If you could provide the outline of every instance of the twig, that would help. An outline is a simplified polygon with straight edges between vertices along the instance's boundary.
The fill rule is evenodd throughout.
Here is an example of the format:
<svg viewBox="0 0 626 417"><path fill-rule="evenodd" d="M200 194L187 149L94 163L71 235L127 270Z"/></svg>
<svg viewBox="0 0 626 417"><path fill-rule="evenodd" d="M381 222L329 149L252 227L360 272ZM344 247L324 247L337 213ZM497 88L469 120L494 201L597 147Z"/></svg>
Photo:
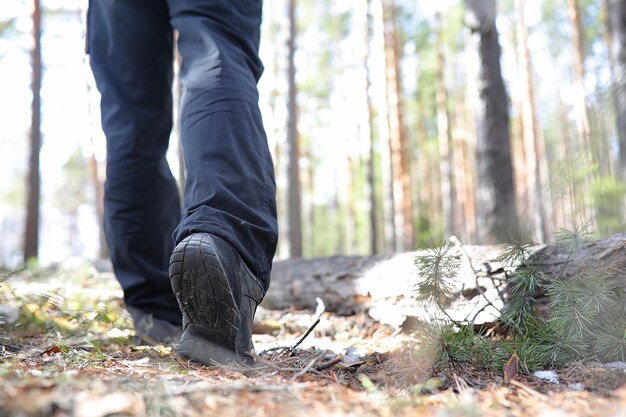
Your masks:
<svg viewBox="0 0 626 417"><path fill-rule="evenodd" d="M325 305L322 299L316 296L317 307L315 313L316 320L315 321L298 341L296 344L289 349L291 353L302 343L321 321L321 317L325 310Z"/></svg>
<svg viewBox="0 0 626 417"><path fill-rule="evenodd" d="M320 359L326 354L327 354L327 350L325 352L318 356L317 356L312 360L301 370L294 374L290 380L289 379L289 383L293 383L296 379L308 372L308 371L312 369L315 364Z"/></svg>
<svg viewBox="0 0 626 417"><path fill-rule="evenodd" d="M337 356L325 362L319 364L315 369L318 371L322 371L341 362L342 360L341 356Z"/></svg>
<svg viewBox="0 0 626 417"><path fill-rule="evenodd" d="M319 317L308 329L295 345L290 348L289 351L292 352L302 343L315 328L320 322L321 320Z"/></svg>
<svg viewBox="0 0 626 417"><path fill-rule="evenodd" d="M302 368L282 368L275 365L270 362L265 362L264 365L265 366L279 372L298 372L302 371ZM327 379L334 382L337 382L336 379L329 376L315 369L309 369L305 372L311 373L322 378Z"/></svg>

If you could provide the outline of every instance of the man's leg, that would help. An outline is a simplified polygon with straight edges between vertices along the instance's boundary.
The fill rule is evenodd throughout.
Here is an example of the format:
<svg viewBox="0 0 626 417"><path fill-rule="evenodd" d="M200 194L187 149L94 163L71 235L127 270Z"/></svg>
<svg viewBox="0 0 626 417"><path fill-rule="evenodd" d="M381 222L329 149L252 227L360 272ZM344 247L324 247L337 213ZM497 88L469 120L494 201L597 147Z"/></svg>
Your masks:
<svg viewBox="0 0 626 417"><path fill-rule="evenodd" d="M274 172L258 105L257 82L263 70L258 54L262 2L255 0L168 0L173 27L179 31L178 45L182 56L181 78L183 89L181 121L181 135L188 173L183 218L174 236L179 244L172 258L172 283L184 313L186 333L181 340L179 352L201 362L220 361L220 353L199 347L185 348L196 343L199 337L241 354L251 348L250 327L255 308L269 285L269 277L277 240ZM204 349L204 354L199 356L193 352Z"/></svg>
<svg viewBox="0 0 626 417"><path fill-rule="evenodd" d="M165 158L172 124L172 99L171 95L173 38L166 1L146 0L91 0L88 18L88 46L92 69L102 98L101 105L103 129L107 139L107 177L105 185L105 227L111 256L116 276L123 288L125 300L137 326L144 317L181 326L181 314L168 277L168 260L173 248L171 235L181 217L177 187ZM149 319L145 329L136 329L152 336Z"/></svg>

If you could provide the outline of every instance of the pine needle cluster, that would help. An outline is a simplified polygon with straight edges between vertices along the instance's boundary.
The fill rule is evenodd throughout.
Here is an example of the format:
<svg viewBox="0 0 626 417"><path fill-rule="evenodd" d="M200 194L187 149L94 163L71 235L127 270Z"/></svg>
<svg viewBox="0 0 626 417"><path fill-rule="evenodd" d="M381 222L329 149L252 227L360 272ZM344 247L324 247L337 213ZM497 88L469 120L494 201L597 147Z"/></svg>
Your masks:
<svg viewBox="0 0 626 417"><path fill-rule="evenodd" d="M432 244L417 249L425 254L416 256L414 262L420 273L422 280L416 285L417 293L417 299L424 303L433 303L442 310L455 298L454 290L454 281L457 276L460 263L460 257L454 243L450 241L447 241L440 245Z"/></svg>
<svg viewBox="0 0 626 417"><path fill-rule="evenodd" d="M507 290L499 295L506 306L501 315L499 324L508 331L506 336L486 337L480 332L474 332L474 325L439 320L427 330L422 326L418 342L425 342L426 337L431 340L429 348L438 350L437 364L441 367L451 363L470 363L485 369L500 370L514 351L519 355L521 369L528 371L559 367L576 360L594 359L604 361L626 361L626 298L616 277L609 268L583 267L572 277L561 276L548 283L539 265L530 261L533 243L519 243L507 247L499 260L507 267L517 266L514 272L507 275ZM459 266L453 243L446 242L438 248L429 249L426 255L418 256L415 261L423 280L416 288L419 300L434 303L446 317L445 307L453 298L452 290ZM589 242L593 234L588 224L576 225L570 230L562 230L557 234L556 245L569 254L566 264ZM537 314L538 296L547 296L549 300L547 318Z"/></svg>

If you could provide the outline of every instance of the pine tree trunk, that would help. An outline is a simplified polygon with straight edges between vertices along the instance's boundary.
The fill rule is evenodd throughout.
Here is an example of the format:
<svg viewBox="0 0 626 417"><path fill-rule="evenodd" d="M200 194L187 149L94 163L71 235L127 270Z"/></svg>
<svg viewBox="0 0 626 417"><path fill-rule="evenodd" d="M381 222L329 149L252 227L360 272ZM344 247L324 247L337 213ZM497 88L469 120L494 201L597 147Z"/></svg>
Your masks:
<svg viewBox="0 0 626 417"><path fill-rule="evenodd" d="M32 17L33 25L33 37L34 45L31 52L32 78L31 88L33 97L32 101L30 141L30 153L29 157L26 218L23 260L25 264L31 259L38 257L39 241L39 226L40 174L39 169L40 163L39 159L41 146L41 89L42 73L41 50L41 9L40 0L34 0Z"/></svg>
<svg viewBox="0 0 626 417"><path fill-rule="evenodd" d="M365 105L362 126L361 125L363 139L367 142L368 154L366 165L366 184L367 188L366 193L369 204L369 221L370 253L375 254L381 251L379 244L380 240L379 235L380 214L379 205L376 197L375 174L375 146L372 125L373 124L372 111L373 106L369 91L371 87L371 76L369 64L369 60L371 52L372 25L371 0L367 0L365 6L364 23L364 44L365 44L363 57Z"/></svg>
<svg viewBox="0 0 626 417"><path fill-rule="evenodd" d="M288 169L288 236L290 253L290 257L303 257L302 240L301 200L299 157L300 157L299 150L297 126L298 111L297 106L297 89L295 77L295 56L297 31L296 26L296 7L295 0L288 0L288 13L289 31L287 43L288 55L288 87L287 120Z"/></svg>
<svg viewBox="0 0 626 417"><path fill-rule="evenodd" d="M619 142L619 177L626 182L626 0L609 0L609 12L612 36L612 59L614 62L613 77L614 83L614 93L616 104L617 127Z"/></svg>
<svg viewBox="0 0 626 417"><path fill-rule="evenodd" d="M448 108L448 96L445 77L445 60L443 48L443 29L441 19L441 14L437 14L436 45L436 104L437 124L440 158L441 189L443 214L445 227L445 233L446 237L458 234L458 230L455 223L456 216L455 207L457 200L456 194L454 166L454 151L450 123L450 118Z"/></svg>
<svg viewBox="0 0 626 417"><path fill-rule="evenodd" d="M453 129L454 147L454 173L457 207L455 214L456 234L460 241L469 244L475 242L475 217L473 203L472 166L469 158L470 150L469 151L468 134L469 128L465 121L466 112L463 95L457 93L454 98L455 103L453 117L455 129Z"/></svg>
<svg viewBox="0 0 626 417"><path fill-rule="evenodd" d="M559 97L560 122L562 134L560 145L561 151L561 159L565 165L565 170L567 174L567 178L561 180L565 183L562 186L567 189L563 192L564 195L562 204L563 206L563 213L564 223L560 226L564 228L571 226L570 222L575 219L579 207L584 206L578 197L578 188L574 186L571 180L574 176L572 140L569 134L568 129L567 116L565 106L561 97Z"/></svg>
<svg viewBox="0 0 626 417"><path fill-rule="evenodd" d="M382 0L384 28L384 40L386 75L386 90L388 106L388 119L390 138L394 195L394 211L396 234L399 238L397 242L399 245L397 249L406 249L413 246L413 227L409 163L409 152L403 117L403 110L402 89L400 67L400 55L395 20L395 0Z"/></svg>
<svg viewBox="0 0 626 417"><path fill-rule="evenodd" d="M431 228L432 222L436 220L436 217L431 217L437 213L431 213L432 193L428 151L426 140L427 138L425 126L426 121L424 100L421 91L418 87L416 100L417 102L417 127L416 131L418 155L417 160L417 168L413 183L417 189L417 215L419 227L417 231L419 234L431 232Z"/></svg>
<svg viewBox="0 0 626 417"><path fill-rule="evenodd" d="M395 199L394 195L393 168L391 156L390 134L388 121L389 107L386 98L378 103L378 132L379 137L382 192L382 204L383 230L384 242L381 246L383 247L383 251L395 251L397 247L398 237L396 232ZM382 51L384 56L384 27L385 23L384 19L383 0L373 0L375 7L372 8L373 20L373 34L377 45L383 45ZM386 71L386 61L383 57L382 70Z"/></svg>
<svg viewBox="0 0 626 417"><path fill-rule="evenodd" d="M501 73L500 60L501 53L495 19L495 0L465 0L469 15L466 20L478 44L479 62L479 98L477 117L477 155L479 176L477 209L479 241L490 244L515 239L519 234L519 223L516 210L510 143L508 104L508 99Z"/></svg>
<svg viewBox="0 0 626 417"><path fill-rule="evenodd" d="M577 102L575 103L577 116L576 122L579 135L586 152L589 152L590 140L590 136L589 119L586 102L586 95L584 83L585 72L584 67L584 59L585 61L583 31L578 0L567 0L568 14L572 30L572 43L575 51L574 60L574 67L575 83L577 95Z"/></svg>
<svg viewBox="0 0 626 417"><path fill-rule="evenodd" d="M475 81L478 77L473 77L470 69L468 76L468 81L465 90L459 98L463 111L459 113L459 117L462 117L462 122L458 124L463 127L465 141L464 163L466 172L464 194L465 192L465 212L464 221L468 236L467 242L478 243L477 206L477 199L476 201L478 183L477 162L476 158L477 154L477 132L476 123L477 119L474 113L472 94L471 89L476 95L477 88L473 88L472 79ZM469 38L469 32L464 35Z"/></svg>
<svg viewBox="0 0 626 417"><path fill-rule="evenodd" d="M98 222L99 234L99 248L98 257L101 259L106 259L109 257L108 246L104 229L104 186L104 181L101 174L103 170L100 168L94 152L92 152L89 161L91 181L95 191L95 197L96 217Z"/></svg>
<svg viewBox="0 0 626 417"><path fill-rule="evenodd" d="M526 165L526 174L529 204L531 219L525 219L533 226L534 238L539 243L545 243L550 235L550 229L551 207L549 195L546 196L544 190L549 190L549 183L544 138L537 121L532 63L528 47L528 29L525 22L525 0L517 0L516 5L518 12L517 32L519 41L518 45L519 49L518 53L523 97L522 102L522 133Z"/></svg>

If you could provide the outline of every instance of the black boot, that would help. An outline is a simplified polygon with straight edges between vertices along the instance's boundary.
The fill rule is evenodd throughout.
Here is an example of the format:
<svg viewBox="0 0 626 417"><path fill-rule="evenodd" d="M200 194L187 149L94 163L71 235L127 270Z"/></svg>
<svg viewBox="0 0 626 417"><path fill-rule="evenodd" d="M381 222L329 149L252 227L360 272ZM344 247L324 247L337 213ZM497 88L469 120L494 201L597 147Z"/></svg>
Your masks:
<svg viewBox="0 0 626 417"><path fill-rule="evenodd" d="M235 249L229 244L219 237L208 233L196 233L185 238L176 247L171 257L169 270L172 286L183 315L183 333L178 346L178 354L193 361L209 365L233 362L253 364L251 330L255 312L264 295L263 286L247 267Z"/></svg>
<svg viewBox="0 0 626 417"><path fill-rule="evenodd" d="M126 305L126 309L130 314L134 322L135 334L132 342L136 345L148 345L163 344L169 346L176 344L179 340L182 334L182 328L180 324L176 325L168 321L157 318L152 314L130 305Z"/></svg>

